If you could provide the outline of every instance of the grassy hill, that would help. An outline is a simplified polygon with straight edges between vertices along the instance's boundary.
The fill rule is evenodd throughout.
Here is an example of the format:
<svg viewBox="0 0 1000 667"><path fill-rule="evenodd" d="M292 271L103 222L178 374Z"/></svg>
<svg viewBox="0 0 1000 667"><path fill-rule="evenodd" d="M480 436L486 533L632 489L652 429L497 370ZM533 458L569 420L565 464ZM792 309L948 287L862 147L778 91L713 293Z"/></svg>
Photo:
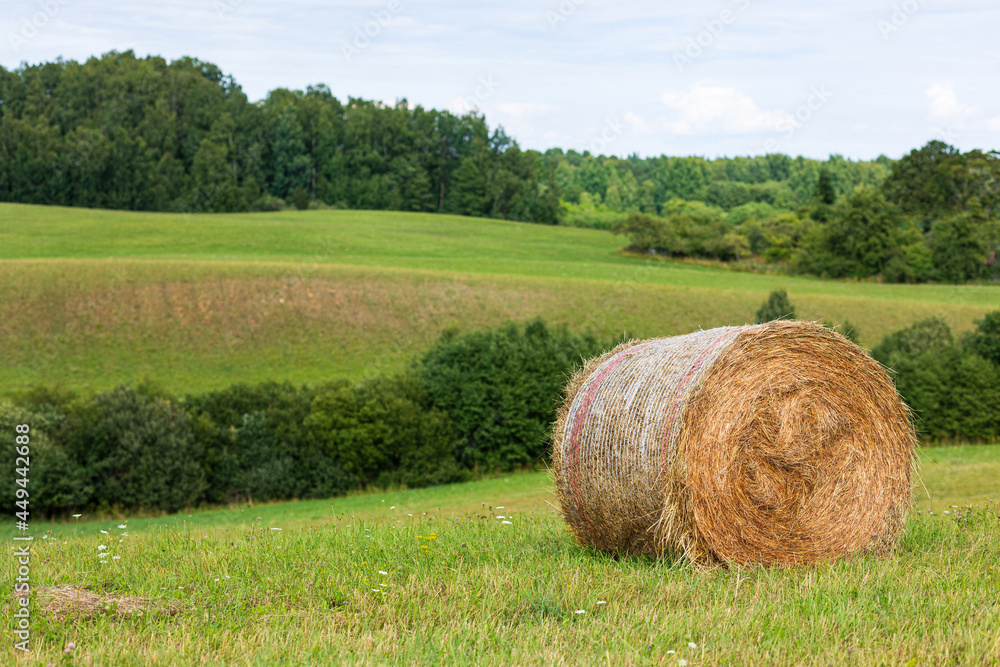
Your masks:
<svg viewBox="0 0 1000 667"><path fill-rule="evenodd" d="M697 328L748 322L772 288L786 288L801 318L854 322L864 343L874 344L887 332L928 316L941 315L959 332L972 328L973 320L1000 306L1000 288L992 286L888 285L744 273L628 257L618 251L624 240L605 232L438 215L355 211L324 211L212 215L154 214L0 204L0 333L5 353L0 369L0 393L35 384L57 384L89 391L150 377L174 391L203 390L241 381L288 379L298 382L397 370L448 327L477 328L539 316L555 323L608 336L627 331L639 337L684 333Z"/></svg>

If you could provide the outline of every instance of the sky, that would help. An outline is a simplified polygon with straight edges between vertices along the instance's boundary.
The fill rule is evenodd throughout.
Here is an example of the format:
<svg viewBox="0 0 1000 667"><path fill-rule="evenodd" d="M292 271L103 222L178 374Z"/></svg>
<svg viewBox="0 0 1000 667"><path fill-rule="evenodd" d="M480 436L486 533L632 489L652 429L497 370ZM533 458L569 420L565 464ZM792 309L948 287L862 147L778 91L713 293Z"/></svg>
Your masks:
<svg viewBox="0 0 1000 667"><path fill-rule="evenodd" d="M61 57L79 61L114 50L174 59L189 55L215 64L238 81L252 101L279 87L298 89L323 82L343 101L350 96L464 112L476 108L493 128L499 124L525 148L543 150L554 147L610 155L699 155L707 157L783 153L823 159L834 153L850 159L897 158L935 138L963 149L1000 149L1000 4L993 0L842 0L838 2L735 0L691 2L633 2L621 0L283 0L159 0L153 4L121 0L0 0L0 65L8 69Z"/></svg>

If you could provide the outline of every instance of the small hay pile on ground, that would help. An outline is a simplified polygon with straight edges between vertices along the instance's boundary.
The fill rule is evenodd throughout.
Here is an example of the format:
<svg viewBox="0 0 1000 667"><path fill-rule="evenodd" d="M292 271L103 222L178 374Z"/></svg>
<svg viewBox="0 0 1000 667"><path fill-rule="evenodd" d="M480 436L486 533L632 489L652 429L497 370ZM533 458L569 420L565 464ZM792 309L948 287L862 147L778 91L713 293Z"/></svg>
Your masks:
<svg viewBox="0 0 1000 667"><path fill-rule="evenodd" d="M60 617L72 616L90 618L108 614L112 615L137 616L155 612L171 615L176 614L179 610L176 604L152 604L145 598L119 594L98 594L83 586L69 585L58 585L35 589L37 600L45 612ZM30 597L28 592L14 592L14 598Z"/></svg>
<svg viewBox="0 0 1000 667"><path fill-rule="evenodd" d="M682 555L700 563L765 564L802 564L872 550L885 554L894 547L912 498L911 476L916 440L907 411L885 371L862 350L832 330L812 323L779 321L755 326L717 328L676 337L626 343L590 362L570 380L553 436L553 473L563 513L580 542L615 554Z"/></svg>

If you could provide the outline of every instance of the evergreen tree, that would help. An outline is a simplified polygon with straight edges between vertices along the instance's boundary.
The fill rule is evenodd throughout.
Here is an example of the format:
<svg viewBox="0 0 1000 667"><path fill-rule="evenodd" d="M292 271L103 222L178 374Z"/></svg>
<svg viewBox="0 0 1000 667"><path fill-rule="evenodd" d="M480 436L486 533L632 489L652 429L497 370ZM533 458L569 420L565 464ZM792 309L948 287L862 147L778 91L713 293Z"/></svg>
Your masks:
<svg viewBox="0 0 1000 667"><path fill-rule="evenodd" d="M484 216L488 213L487 188L487 179L474 157L468 156L463 158L454 175L454 186L455 192L453 196L457 198L459 205L459 212L464 215L477 216Z"/></svg>
<svg viewBox="0 0 1000 667"><path fill-rule="evenodd" d="M757 312L755 320L756 325L776 320L795 320L795 310L788 298L787 292L783 289L773 291Z"/></svg>

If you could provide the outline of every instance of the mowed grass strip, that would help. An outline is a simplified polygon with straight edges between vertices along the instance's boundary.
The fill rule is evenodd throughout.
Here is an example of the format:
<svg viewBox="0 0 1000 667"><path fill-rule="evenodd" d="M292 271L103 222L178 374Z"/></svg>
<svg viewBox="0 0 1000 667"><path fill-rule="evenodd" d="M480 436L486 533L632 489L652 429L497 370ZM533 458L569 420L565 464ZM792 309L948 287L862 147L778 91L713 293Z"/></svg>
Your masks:
<svg viewBox="0 0 1000 667"><path fill-rule="evenodd" d="M90 392L151 377L173 391L204 391L235 383L278 379L302 383L399 371L447 328L478 329L539 316L577 331L591 331L609 340L626 332L635 337L674 335L714 326L749 323L768 292L742 282L748 274L720 271L730 282L728 288L637 281L507 275L284 262L88 259L0 261L0 334L6 349L0 368L0 395L35 384L57 384ZM917 299L880 299L833 294L791 292L800 318L855 323L865 344L873 345L886 333L924 318L941 315L960 333L991 309L985 306ZM658 264L648 271L669 270L669 266Z"/></svg>
<svg viewBox="0 0 1000 667"><path fill-rule="evenodd" d="M417 269L468 274L563 278L767 292L783 286L793 294L809 294L994 307L1000 302L1000 287L989 285L905 285L817 280L812 278L742 273L672 262L639 261L620 252L627 238L600 231L443 215L379 211L295 211L243 214L199 214L145 213L66 208L0 203L0 259L74 258L192 259L218 261L281 262Z"/></svg>
<svg viewBox="0 0 1000 667"><path fill-rule="evenodd" d="M996 664L1000 659L1000 516L988 497L997 480L968 476L983 455L996 461L1000 447L924 449L924 478L934 506L913 511L897 556L883 560L863 558L807 568L695 569L682 562L613 558L576 546L562 521L546 505L552 494L543 474L526 474L434 489L372 494L328 501L235 508L162 519L47 525L38 522L32 557L33 587L63 587L55 603L50 588L37 594L32 605L34 653L26 664L61 663L69 641L77 664L315 664L370 663L413 664L614 664L765 665ZM956 498L938 490L946 467L980 498L969 506L950 507ZM13 577L13 559L4 559L4 575ZM71 597L77 586L84 592L76 604Z"/></svg>

